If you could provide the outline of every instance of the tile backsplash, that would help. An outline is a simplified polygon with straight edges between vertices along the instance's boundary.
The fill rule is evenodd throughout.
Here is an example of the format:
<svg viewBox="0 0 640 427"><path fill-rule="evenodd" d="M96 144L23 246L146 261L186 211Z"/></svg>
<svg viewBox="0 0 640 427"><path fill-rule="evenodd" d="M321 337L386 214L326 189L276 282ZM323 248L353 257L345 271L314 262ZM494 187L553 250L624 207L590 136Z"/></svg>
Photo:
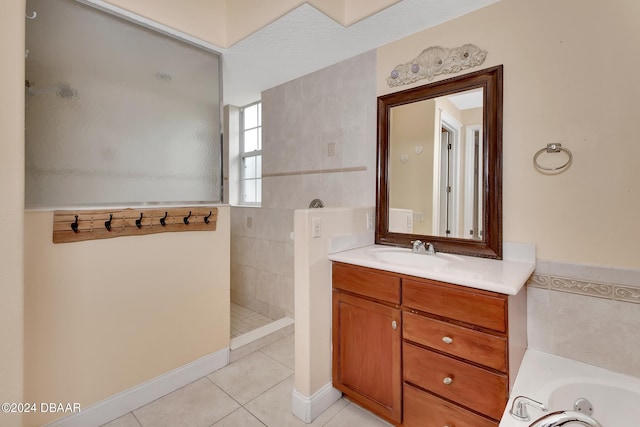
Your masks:
<svg viewBox="0 0 640 427"><path fill-rule="evenodd" d="M529 348L551 353L615 371L640 377L640 360L637 356L640 347L640 271L538 260L537 269L528 281L528 330Z"/></svg>

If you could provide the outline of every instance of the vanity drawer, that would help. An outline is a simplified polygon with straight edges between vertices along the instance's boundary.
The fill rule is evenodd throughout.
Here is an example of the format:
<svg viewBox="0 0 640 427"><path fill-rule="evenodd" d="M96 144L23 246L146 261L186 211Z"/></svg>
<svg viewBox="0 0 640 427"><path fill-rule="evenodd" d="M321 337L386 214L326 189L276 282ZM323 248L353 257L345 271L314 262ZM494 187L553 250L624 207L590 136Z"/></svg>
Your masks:
<svg viewBox="0 0 640 427"><path fill-rule="evenodd" d="M400 290L401 292L400 278L396 276L382 273L377 271L362 267L337 263L333 263L332 268L332 273L333 287L339 289L394 304L400 304Z"/></svg>
<svg viewBox="0 0 640 427"><path fill-rule="evenodd" d="M501 418L507 401L507 390L508 384L506 375L496 374L483 369L413 345L405 342L403 346L403 364L404 380L487 416L497 420Z"/></svg>
<svg viewBox="0 0 640 427"><path fill-rule="evenodd" d="M506 296L481 290L464 290L453 285L447 285L427 280L421 281L407 279L403 281L403 306L486 328L506 333Z"/></svg>
<svg viewBox="0 0 640 427"><path fill-rule="evenodd" d="M445 426L458 427L497 427L498 424L474 413L407 384L404 384L403 390L404 402L404 414L403 426L408 427L441 427Z"/></svg>
<svg viewBox="0 0 640 427"><path fill-rule="evenodd" d="M403 338L440 351L463 358L506 373L507 365L507 343L506 338L500 337L437 320L405 311L403 315Z"/></svg>

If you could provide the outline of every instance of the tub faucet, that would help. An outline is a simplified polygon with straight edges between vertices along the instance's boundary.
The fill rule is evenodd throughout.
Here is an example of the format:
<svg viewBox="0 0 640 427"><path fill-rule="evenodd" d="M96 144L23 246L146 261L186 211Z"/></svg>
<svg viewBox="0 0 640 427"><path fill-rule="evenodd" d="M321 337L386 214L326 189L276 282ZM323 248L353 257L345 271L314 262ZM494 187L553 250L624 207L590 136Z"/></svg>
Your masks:
<svg viewBox="0 0 640 427"><path fill-rule="evenodd" d="M531 419L527 411L527 405L535 407L545 412L547 412L549 409L542 403L524 396L517 396L513 401L510 411L511 416L515 418L520 421L527 421Z"/></svg>
<svg viewBox="0 0 640 427"><path fill-rule="evenodd" d="M542 417L532 423L529 427L554 427L563 426L569 424L577 423L587 427L602 427L600 423L591 417L583 413L574 411L566 410L568 411L561 411L553 412Z"/></svg>

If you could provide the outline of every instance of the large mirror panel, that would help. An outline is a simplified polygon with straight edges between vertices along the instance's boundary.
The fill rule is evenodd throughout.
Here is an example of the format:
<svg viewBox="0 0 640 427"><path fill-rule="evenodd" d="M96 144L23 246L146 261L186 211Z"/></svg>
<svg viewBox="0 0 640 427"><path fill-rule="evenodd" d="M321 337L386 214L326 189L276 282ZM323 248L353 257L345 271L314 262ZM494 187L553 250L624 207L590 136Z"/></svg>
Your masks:
<svg viewBox="0 0 640 427"><path fill-rule="evenodd" d="M378 103L378 189L376 243L409 247L412 240L420 239L431 242L440 251L501 259L501 140L502 118L502 66L501 66L380 97Z"/></svg>

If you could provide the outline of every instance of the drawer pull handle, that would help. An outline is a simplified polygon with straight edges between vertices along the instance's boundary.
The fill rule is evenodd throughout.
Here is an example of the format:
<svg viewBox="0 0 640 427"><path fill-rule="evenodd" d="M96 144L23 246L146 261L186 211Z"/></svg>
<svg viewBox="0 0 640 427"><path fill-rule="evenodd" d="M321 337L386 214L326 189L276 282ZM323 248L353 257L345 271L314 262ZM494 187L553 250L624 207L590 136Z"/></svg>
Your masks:
<svg viewBox="0 0 640 427"><path fill-rule="evenodd" d="M446 344L451 344L453 343L453 339L451 337L445 336L442 339L442 341Z"/></svg>
<svg viewBox="0 0 640 427"><path fill-rule="evenodd" d="M443 379L443 383L446 385L450 385L453 381L454 380L450 377L446 377Z"/></svg>
<svg viewBox="0 0 640 427"><path fill-rule="evenodd" d="M392 329L395 330L397 329L397 323L394 319L391 324L392 325Z"/></svg>

